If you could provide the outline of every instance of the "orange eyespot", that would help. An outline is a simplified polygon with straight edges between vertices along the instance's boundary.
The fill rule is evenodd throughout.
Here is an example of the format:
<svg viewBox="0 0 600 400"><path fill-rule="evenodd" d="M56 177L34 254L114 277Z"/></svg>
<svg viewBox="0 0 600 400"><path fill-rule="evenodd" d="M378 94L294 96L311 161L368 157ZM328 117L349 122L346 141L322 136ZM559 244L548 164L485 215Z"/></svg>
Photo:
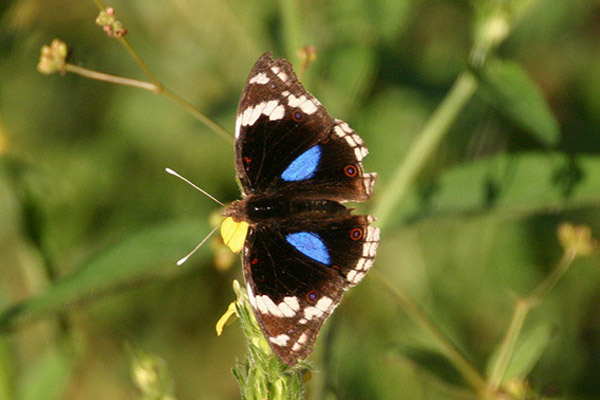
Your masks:
<svg viewBox="0 0 600 400"><path fill-rule="evenodd" d="M302 120L304 116L302 112L300 111L294 111L292 114L292 119L297 122L298 122Z"/></svg>
<svg viewBox="0 0 600 400"><path fill-rule="evenodd" d="M353 178L357 176L358 174L358 170L353 164L349 164L344 167L344 171L345 175L351 178Z"/></svg>
<svg viewBox="0 0 600 400"><path fill-rule="evenodd" d="M350 236L352 240L356 241L362 239L363 235L363 231L362 228L353 228L350 233Z"/></svg>
<svg viewBox="0 0 600 400"><path fill-rule="evenodd" d="M318 296L317 292L313 290L312 290L308 292L306 296L306 299L309 304L315 304L317 300Z"/></svg>

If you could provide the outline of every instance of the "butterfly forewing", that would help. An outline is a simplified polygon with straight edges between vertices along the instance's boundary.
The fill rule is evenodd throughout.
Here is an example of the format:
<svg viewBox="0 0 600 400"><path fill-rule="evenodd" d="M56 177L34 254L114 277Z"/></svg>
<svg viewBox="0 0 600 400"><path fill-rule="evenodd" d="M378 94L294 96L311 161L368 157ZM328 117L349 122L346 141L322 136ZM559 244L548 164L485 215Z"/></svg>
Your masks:
<svg viewBox="0 0 600 400"><path fill-rule="evenodd" d="M250 74L238 108L236 124L236 166L246 193L263 193L269 189L273 189L271 185L283 172L288 165L305 151L326 137L334 122L319 102L301 86L288 61L282 59L272 60L269 53L265 53L257 62Z"/></svg>
<svg viewBox="0 0 600 400"><path fill-rule="evenodd" d="M368 150L359 136L344 121L336 120L326 137L306 152L317 150L320 154L312 175L306 179L298 180L287 180L281 175L274 178L269 187L270 191L292 193L297 198L331 200L340 202L351 201L364 201L372 195L372 189L377 177L376 173L365 173L362 164L362 159L368 154Z"/></svg>

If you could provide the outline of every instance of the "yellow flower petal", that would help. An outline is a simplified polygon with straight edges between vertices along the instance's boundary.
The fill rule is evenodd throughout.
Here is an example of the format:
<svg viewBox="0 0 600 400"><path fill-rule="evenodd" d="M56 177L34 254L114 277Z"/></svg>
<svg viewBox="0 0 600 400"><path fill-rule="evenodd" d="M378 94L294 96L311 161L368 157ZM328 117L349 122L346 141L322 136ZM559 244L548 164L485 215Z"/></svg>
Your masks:
<svg viewBox="0 0 600 400"><path fill-rule="evenodd" d="M223 222L221 226L221 233L224 243L230 248L232 252L237 253L243 248L245 240L249 226L247 222L243 221L239 222L235 222L231 217L227 217Z"/></svg>
<svg viewBox="0 0 600 400"><path fill-rule="evenodd" d="M232 316L232 315L236 315L236 307L235 309L236 302L231 302L227 310L223 315L218 321L216 325L216 331L218 336L222 334L224 326L229 324L228 323L228 322Z"/></svg>

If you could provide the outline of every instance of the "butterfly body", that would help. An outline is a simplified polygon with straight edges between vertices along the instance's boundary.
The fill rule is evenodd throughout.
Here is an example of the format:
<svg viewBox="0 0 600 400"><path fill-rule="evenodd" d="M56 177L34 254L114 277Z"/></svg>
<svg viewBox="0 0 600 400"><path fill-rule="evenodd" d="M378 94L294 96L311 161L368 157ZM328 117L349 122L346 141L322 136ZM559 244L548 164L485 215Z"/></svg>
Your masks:
<svg viewBox="0 0 600 400"><path fill-rule="evenodd" d="M334 201L326 200L305 200L278 198L272 198L261 196L248 196L242 201L235 202L226 210L225 215L233 217L237 222L242 221L248 222L250 226L256 226L257 224L272 223L276 222L286 225L293 224L297 221L304 221L308 219L331 218L339 214L346 214L350 211L339 203Z"/></svg>
<svg viewBox="0 0 600 400"><path fill-rule="evenodd" d="M224 215L239 223L246 223L248 227L243 245L243 266L249 299L260 327L274 352L288 365L294 365L310 353L322 324L338 304L344 291L360 282L373 263L379 238L379 230L369 225L375 220L369 215L355 215L341 203L348 201L363 201L371 196L376 174L364 173L361 160L368 152L361 139L345 122L330 117L322 105L300 84L288 61L281 59L274 60L266 52L256 63L250 74L238 108L235 151L236 171L243 187L243 198L224 210Z"/></svg>

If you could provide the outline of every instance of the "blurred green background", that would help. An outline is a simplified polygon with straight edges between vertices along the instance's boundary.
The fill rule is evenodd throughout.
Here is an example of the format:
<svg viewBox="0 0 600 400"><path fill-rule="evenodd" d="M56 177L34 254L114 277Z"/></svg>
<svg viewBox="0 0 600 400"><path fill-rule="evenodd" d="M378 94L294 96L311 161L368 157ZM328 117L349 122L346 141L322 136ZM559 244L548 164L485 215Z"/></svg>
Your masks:
<svg viewBox="0 0 600 400"><path fill-rule="evenodd" d="M524 74L481 72L483 84L462 110L408 192L378 224L383 228L376 268L378 275L419 304L482 374L508 327L516 297L528 295L558 262L563 252L555 233L563 220L587 225L600 237L600 2L588 0L457 1L337 0L333 1L183 0L110 2L129 31L128 40L162 83L232 132L237 104L251 66L262 52L271 51L300 65L295 53L299 46L315 45L318 57L301 79L334 116L350 123L371 150L364 169L380 174L373 199L357 207L362 213L375 210L422 128L469 63L472 44L486 9L501 6L526 9L494 53ZM232 146L165 98L145 91L91 80L73 74L45 76L36 71L41 47L60 37L71 49L71 63L95 70L145 80L145 76L122 46L93 22L99 11L93 1L3 0L0 4L0 303L4 311L0 316L0 399L133 399L138 395L130 373L131 356L127 348L141 349L165 360L177 399L235 399L241 396L230 370L245 354L244 338L236 323L217 338L214 325L234 298L232 279L242 279L239 260L223 251L216 238L180 268L174 264L211 230L211 214L220 211L214 203L163 171L166 166L176 170L226 203L240 197L234 171ZM325 327L310 360L317 368L306 387L308 398L371 399L439 399L472 398L462 380L443 357L424 328L409 317L378 279L370 275L349 293ZM543 352L526 380L534 390L572 399L600 399L600 267L598 254L578 260L527 320L523 332L545 333L537 343ZM528 97L529 83L536 86L542 108L512 101Z"/></svg>

